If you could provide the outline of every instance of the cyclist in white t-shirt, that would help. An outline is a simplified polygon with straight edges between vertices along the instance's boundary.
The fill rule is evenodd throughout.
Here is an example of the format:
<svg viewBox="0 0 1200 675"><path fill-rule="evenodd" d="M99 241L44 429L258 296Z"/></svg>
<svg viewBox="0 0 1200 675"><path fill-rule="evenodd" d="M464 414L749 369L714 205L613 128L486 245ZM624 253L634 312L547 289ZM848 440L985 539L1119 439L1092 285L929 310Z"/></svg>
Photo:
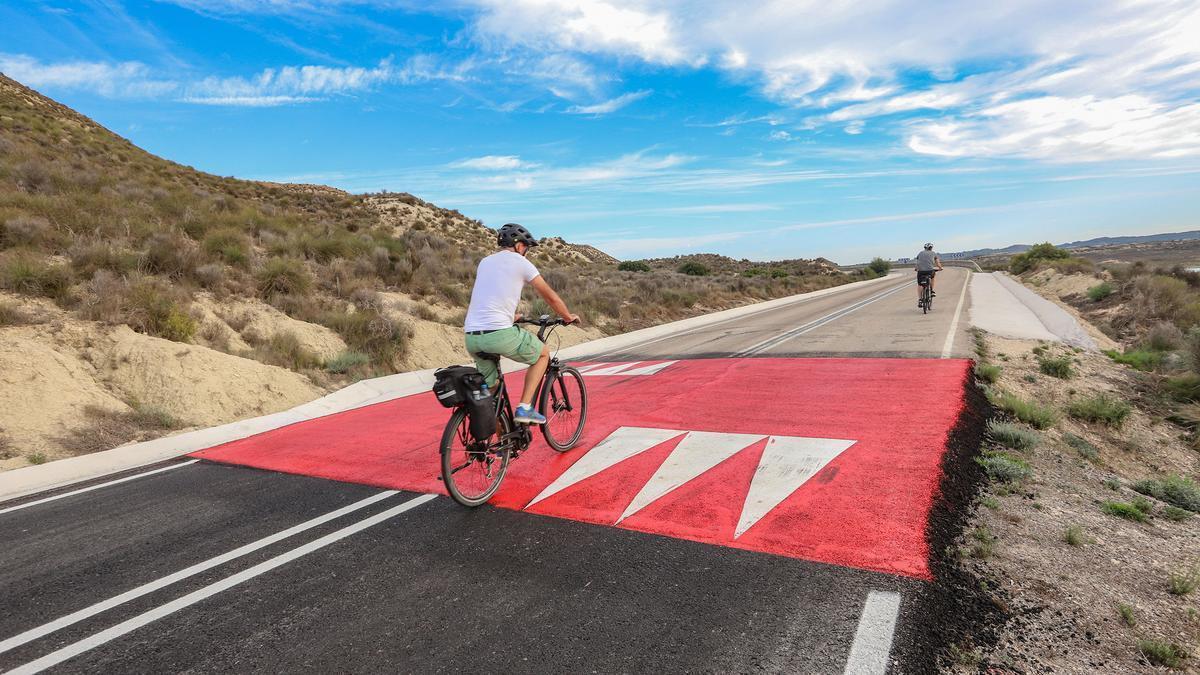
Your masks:
<svg viewBox="0 0 1200 675"><path fill-rule="evenodd" d="M538 242L527 229L514 222L501 227L498 234L498 244L501 250L484 258L479 265L464 326L466 348L491 388L497 384L498 366L495 361L477 356L482 353L504 356L529 365L520 402L514 413L514 421L527 424L544 424L547 419L533 408L532 399L549 363L550 351L535 335L514 325L518 317L516 311L524 285L529 282L558 316L572 322L580 322L579 317L571 313L563 301L525 256Z"/></svg>

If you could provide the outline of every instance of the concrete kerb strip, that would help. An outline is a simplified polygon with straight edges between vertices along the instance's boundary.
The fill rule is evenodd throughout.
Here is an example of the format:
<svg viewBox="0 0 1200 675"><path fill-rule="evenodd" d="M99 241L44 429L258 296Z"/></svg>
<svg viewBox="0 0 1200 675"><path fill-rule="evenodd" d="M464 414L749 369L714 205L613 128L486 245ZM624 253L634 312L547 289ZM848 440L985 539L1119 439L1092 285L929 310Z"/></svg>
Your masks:
<svg viewBox="0 0 1200 675"><path fill-rule="evenodd" d="M388 401L429 390L433 385L435 368L363 380L320 398L285 411L120 447L109 450L0 473L0 502L11 500L175 458L207 448L316 418ZM557 352L561 358L575 358L615 351L672 335L848 290L878 284L896 278L900 274L894 273L884 277L753 304L583 343ZM523 370L526 366L505 359L503 366L506 373Z"/></svg>

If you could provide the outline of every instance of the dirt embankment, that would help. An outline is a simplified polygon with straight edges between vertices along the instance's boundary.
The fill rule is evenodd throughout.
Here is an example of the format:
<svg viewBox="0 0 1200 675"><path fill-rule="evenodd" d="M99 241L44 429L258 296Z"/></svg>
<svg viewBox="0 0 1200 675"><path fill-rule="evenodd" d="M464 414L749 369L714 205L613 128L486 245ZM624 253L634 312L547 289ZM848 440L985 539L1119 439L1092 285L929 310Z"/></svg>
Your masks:
<svg viewBox="0 0 1200 675"><path fill-rule="evenodd" d="M983 449L990 477L953 552L1008 617L988 646L966 641L951 647L952 665L960 672L1148 673L1175 669L1197 672L1200 624L1196 597L1200 596L1200 494L1193 481L1200 473L1200 457L1190 430L1170 421L1155 386L1157 375L1138 372L1100 353L1079 351L1063 346L985 337L980 337L980 362L1002 417L1014 426L993 430ZM1044 273L1030 285L1055 301L1084 292L1098 281L1088 274L1071 279Z"/></svg>

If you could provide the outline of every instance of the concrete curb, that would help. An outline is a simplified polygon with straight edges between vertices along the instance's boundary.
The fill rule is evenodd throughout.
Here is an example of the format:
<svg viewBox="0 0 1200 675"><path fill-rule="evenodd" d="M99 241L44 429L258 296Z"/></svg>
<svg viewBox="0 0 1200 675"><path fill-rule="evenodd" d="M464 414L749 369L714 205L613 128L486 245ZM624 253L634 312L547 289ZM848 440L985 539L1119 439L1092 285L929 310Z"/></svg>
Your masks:
<svg viewBox="0 0 1200 675"><path fill-rule="evenodd" d="M328 395L285 411L120 447L100 452L0 473L0 502L54 489L175 458L200 450L273 430L285 426L426 391L432 387L434 368L360 381ZM561 358L577 358L614 352L637 345L788 305L895 279L901 275L894 273L889 276L753 304L587 342L559 351ZM524 365L506 361L503 366L506 373L524 369Z"/></svg>

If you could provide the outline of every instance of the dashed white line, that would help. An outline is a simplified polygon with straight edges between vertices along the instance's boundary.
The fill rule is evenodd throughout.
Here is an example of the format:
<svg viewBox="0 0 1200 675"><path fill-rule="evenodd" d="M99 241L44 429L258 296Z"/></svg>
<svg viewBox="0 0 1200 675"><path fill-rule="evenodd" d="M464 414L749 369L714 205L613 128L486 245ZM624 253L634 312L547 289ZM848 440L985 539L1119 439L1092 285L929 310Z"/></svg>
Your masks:
<svg viewBox="0 0 1200 675"><path fill-rule="evenodd" d="M963 286L951 324L941 354L942 359L950 358L953 347L953 343L954 339L960 319L967 291L971 276L970 270L967 270Z"/></svg>
<svg viewBox="0 0 1200 675"><path fill-rule="evenodd" d="M40 672L77 656L151 623L190 606L363 530L378 524L436 498L436 495L428 494L420 496L336 531L160 606L118 624L9 671L9 675L28 675Z"/></svg>
<svg viewBox="0 0 1200 675"><path fill-rule="evenodd" d="M6 508L0 510L0 515L42 504L121 483L187 466L200 461L194 459L153 470L71 491Z"/></svg>
<svg viewBox="0 0 1200 675"><path fill-rule="evenodd" d="M0 654L130 601L228 562L335 519L366 507L397 494L396 490L388 490L351 504L207 560L201 562L55 620L29 630L0 642Z"/></svg>
<svg viewBox="0 0 1200 675"><path fill-rule="evenodd" d="M868 594L844 671L845 675L885 675L888 669L892 643L900 606L900 595L894 592L872 591Z"/></svg>

